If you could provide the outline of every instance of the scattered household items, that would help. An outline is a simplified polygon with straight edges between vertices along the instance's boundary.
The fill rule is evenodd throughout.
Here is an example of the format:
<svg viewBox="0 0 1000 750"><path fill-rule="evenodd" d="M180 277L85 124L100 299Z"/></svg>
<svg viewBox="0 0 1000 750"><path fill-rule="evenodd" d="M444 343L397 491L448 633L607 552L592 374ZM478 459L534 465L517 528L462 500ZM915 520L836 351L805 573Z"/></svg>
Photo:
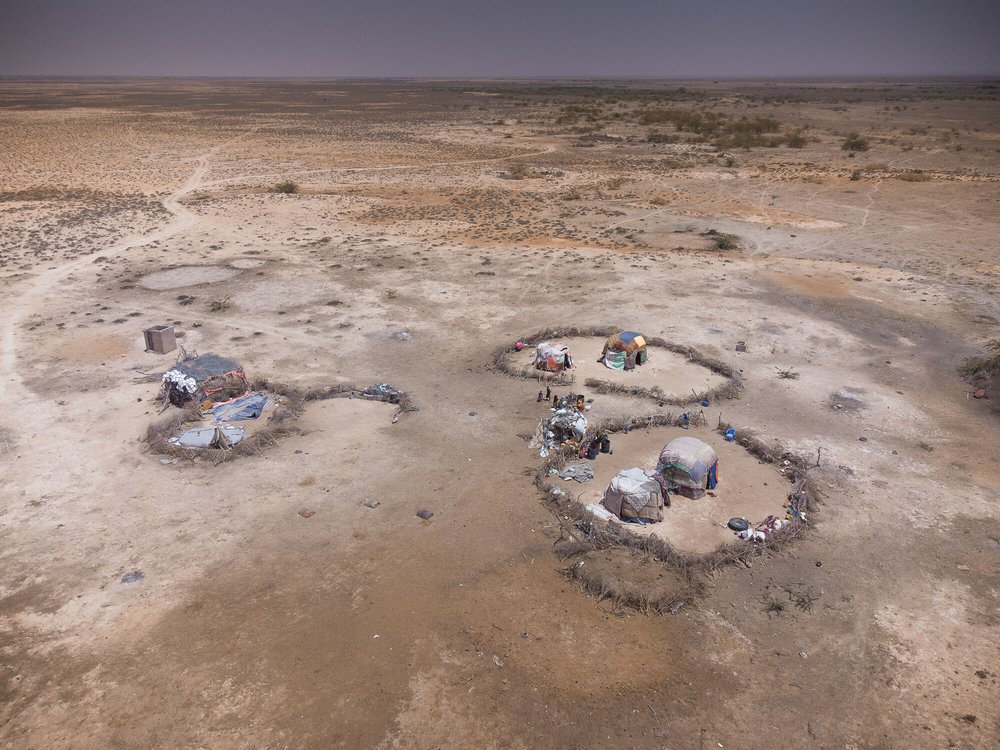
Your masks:
<svg viewBox="0 0 1000 750"><path fill-rule="evenodd" d="M185 355L162 377L163 389L160 396L176 406L184 406L191 401L217 403L224 402L246 395L250 389L241 364L233 359L209 353L201 355Z"/></svg>
<svg viewBox="0 0 1000 750"><path fill-rule="evenodd" d="M736 536L742 540L758 542L764 541L769 535L792 522L788 519L783 519L773 515L769 515L766 519L751 529L748 523L745 528L736 531ZM744 520L742 519L731 519L731 524L733 520Z"/></svg>
<svg viewBox="0 0 1000 750"><path fill-rule="evenodd" d="M543 342L538 344L535 357L535 369L556 373L572 368L573 364L571 353L567 347L547 342Z"/></svg>
<svg viewBox="0 0 1000 750"><path fill-rule="evenodd" d="M738 352L743 353L747 352L747 346L745 341L740 340L736 342L735 351Z"/></svg>
<svg viewBox="0 0 1000 750"><path fill-rule="evenodd" d="M417 516L424 520L429 520L434 514L430 511L425 509L421 509L416 512Z"/></svg>
<svg viewBox="0 0 1000 750"><path fill-rule="evenodd" d="M662 489L653 472L638 468L630 468L618 472L606 488L601 504L610 512L623 521L636 520L650 522L658 522L663 520L664 497Z"/></svg>
<svg viewBox="0 0 1000 750"><path fill-rule="evenodd" d="M211 414L216 422L225 422L249 420L258 418L269 403L269 399L267 395L258 392L241 397L229 402L218 404L211 408Z"/></svg>
<svg viewBox="0 0 1000 750"><path fill-rule="evenodd" d="M612 454L610 439L607 434L595 434L587 444L585 449L581 448L581 459L585 455L587 459L592 460L596 459L600 453Z"/></svg>
<svg viewBox="0 0 1000 750"><path fill-rule="evenodd" d="M714 449L699 439L685 436L674 439L664 447L661 452L657 470L679 494L694 499L702 497L707 489L715 489L718 481L718 458Z"/></svg>
<svg viewBox="0 0 1000 750"><path fill-rule="evenodd" d="M298 515L302 517L307 519L315 515L315 511L305 507L302 507L297 511Z"/></svg>
<svg viewBox="0 0 1000 750"><path fill-rule="evenodd" d="M539 457L547 457L551 449L558 447L578 447L587 432L588 422L582 411L585 406L585 401L571 393L560 398L555 396L551 416L541 419L530 444L533 449L539 449Z"/></svg>
<svg viewBox="0 0 1000 750"><path fill-rule="evenodd" d="M525 346L524 342L519 340L515 344L515 350L519 352L523 350Z"/></svg>
<svg viewBox="0 0 1000 750"><path fill-rule="evenodd" d="M125 584L131 584L140 581L144 579L144 574L140 571L130 571L130 572L123 574L120 580L120 583Z"/></svg>
<svg viewBox="0 0 1000 750"><path fill-rule="evenodd" d="M746 518L738 517L730 518L727 524L728 528L735 532L739 532L747 530L749 527L749 523Z"/></svg>
<svg viewBox="0 0 1000 750"><path fill-rule="evenodd" d="M630 331L625 331L609 337L605 343L600 360L608 369L620 370L632 370L637 365L643 365L647 360L647 347L645 339L641 334Z"/></svg>
<svg viewBox="0 0 1000 750"><path fill-rule="evenodd" d="M198 427L186 430L179 435L168 440L172 444L190 448L217 448L225 450L242 441L246 437L243 428L233 425Z"/></svg>
<svg viewBox="0 0 1000 750"><path fill-rule="evenodd" d="M736 432L734 428L730 427L725 431L724 439L729 442L734 442L736 437Z"/></svg>
<svg viewBox="0 0 1000 750"><path fill-rule="evenodd" d="M387 383L378 383L362 388L359 393L361 398L368 397L374 400L378 400L394 404L400 404L405 394L405 392L392 386Z"/></svg>
<svg viewBox="0 0 1000 750"><path fill-rule="evenodd" d="M371 498L367 498L361 503L366 507L373 509L378 508L381 504L379 500Z"/></svg>
<svg viewBox="0 0 1000 750"><path fill-rule="evenodd" d="M175 332L173 326L167 325L158 325L144 330L144 336L146 351L161 354L167 353L176 349L176 341Z"/></svg>
<svg viewBox="0 0 1000 750"><path fill-rule="evenodd" d="M564 481L575 480L580 483L584 483L594 479L594 472L593 465L587 461L566 465L557 473Z"/></svg>

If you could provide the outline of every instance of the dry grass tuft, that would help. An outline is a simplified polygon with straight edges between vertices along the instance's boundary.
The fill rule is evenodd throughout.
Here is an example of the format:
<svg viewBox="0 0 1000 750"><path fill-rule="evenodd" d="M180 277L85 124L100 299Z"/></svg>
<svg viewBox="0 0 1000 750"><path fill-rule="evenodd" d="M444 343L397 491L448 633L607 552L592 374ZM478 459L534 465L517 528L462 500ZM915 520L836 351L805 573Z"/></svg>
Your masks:
<svg viewBox="0 0 1000 750"><path fill-rule="evenodd" d="M984 346L987 352L986 356L968 358L959 368L959 373L964 377L970 380L982 380L1000 373L1000 339L993 339Z"/></svg>

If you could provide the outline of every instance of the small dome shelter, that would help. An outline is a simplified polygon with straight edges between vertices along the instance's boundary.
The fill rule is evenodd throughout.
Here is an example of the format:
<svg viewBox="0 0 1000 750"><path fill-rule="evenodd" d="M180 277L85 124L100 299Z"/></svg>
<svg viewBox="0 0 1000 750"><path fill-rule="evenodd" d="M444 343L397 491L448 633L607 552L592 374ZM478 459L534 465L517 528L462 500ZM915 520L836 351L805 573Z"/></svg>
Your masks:
<svg viewBox="0 0 1000 750"><path fill-rule="evenodd" d="M572 356L568 347L557 344L547 342L543 342L538 344L536 351L535 364L535 369L556 373L560 372L566 369L570 369L573 365Z"/></svg>
<svg viewBox="0 0 1000 750"><path fill-rule="evenodd" d="M637 365L643 365L647 360L647 343L641 334L630 331L625 331L609 337L605 343L600 360L608 369L620 370L632 370Z"/></svg>
<svg viewBox="0 0 1000 750"><path fill-rule="evenodd" d="M657 480L654 472L638 468L630 468L619 471L612 479L605 491L602 501L604 507L623 521L633 521L649 523L662 521L665 491Z"/></svg>
<svg viewBox="0 0 1000 750"><path fill-rule="evenodd" d="M162 378L165 395L169 402L177 406L183 406L190 402L201 403L221 403L246 395L250 390L242 365L236 360L222 356L209 353L201 355L193 355L185 354Z"/></svg>
<svg viewBox="0 0 1000 750"><path fill-rule="evenodd" d="M718 458L714 449L706 443L694 437L679 437L667 444L661 452L657 470L667 481L669 486L677 488L677 493L690 498L698 498L704 495L706 489L714 489L718 481Z"/></svg>

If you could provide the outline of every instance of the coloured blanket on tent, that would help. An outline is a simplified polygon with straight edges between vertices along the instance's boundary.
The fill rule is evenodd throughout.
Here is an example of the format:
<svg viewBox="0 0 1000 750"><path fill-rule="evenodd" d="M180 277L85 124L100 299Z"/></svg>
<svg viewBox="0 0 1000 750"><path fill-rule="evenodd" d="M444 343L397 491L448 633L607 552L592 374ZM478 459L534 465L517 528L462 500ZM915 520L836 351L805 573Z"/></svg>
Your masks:
<svg viewBox="0 0 1000 750"><path fill-rule="evenodd" d="M608 350L603 357L603 362L606 367L613 370L622 371L625 369L626 359L627 356L625 352L619 351L614 351Z"/></svg>
<svg viewBox="0 0 1000 750"><path fill-rule="evenodd" d="M194 395L200 401L224 402L245 395L250 389L241 364L236 360L218 355L209 353L201 355L188 355L171 368L196 381L199 390Z"/></svg>
<svg viewBox="0 0 1000 750"><path fill-rule="evenodd" d="M633 354L646 346L645 339L641 334L629 331L625 331L611 336L607 339L604 348L605 352L610 351L621 351L627 354Z"/></svg>
<svg viewBox="0 0 1000 750"><path fill-rule="evenodd" d="M657 481L654 473L640 468L630 468L618 472L605 491L602 503L606 509L620 518L643 518L653 521L661 521L663 517L662 510L664 503L660 485Z"/></svg>
<svg viewBox="0 0 1000 750"><path fill-rule="evenodd" d="M535 364L536 369L546 370L552 372L558 372L567 367L572 367L572 358L567 347L545 342L538 344L536 351Z"/></svg>
<svg viewBox="0 0 1000 750"><path fill-rule="evenodd" d="M669 481L679 486L699 489L714 488L717 478L717 455L714 449L702 441L692 437L680 437L673 440L665 446L661 453L657 470L663 474Z"/></svg>

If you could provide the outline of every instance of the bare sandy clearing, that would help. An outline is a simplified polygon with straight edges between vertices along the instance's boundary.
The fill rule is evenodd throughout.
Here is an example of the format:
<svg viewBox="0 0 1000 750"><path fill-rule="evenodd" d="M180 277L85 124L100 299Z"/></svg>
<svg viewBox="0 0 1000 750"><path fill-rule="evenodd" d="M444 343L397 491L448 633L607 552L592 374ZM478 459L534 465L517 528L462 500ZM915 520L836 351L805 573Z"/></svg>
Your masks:
<svg viewBox="0 0 1000 750"><path fill-rule="evenodd" d="M139 283L145 288L152 290L162 291L218 282L227 280L239 273L238 269L215 266L183 266L152 273L142 278Z"/></svg>
<svg viewBox="0 0 1000 750"><path fill-rule="evenodd" d="M649 534L661 537L679 549L698 553L710 551L720 544L735 542L734 533L725 526L733 516L745 517L753 524L772 514L783 519L790 483L773 465L762 463L737 444L725 441L719 433L705 429L655 428L611 435L613 454L602 454L594 461L595 479L581 486L573 482L563 482L561 486L579 496L579 502L600 504L605 488L619 470L634 467L655 470L661 449L674 438L682 436L695 437L711 445L719 455L719 483L714 495L693 500L679 495L671 495L671 506L664 509L664 521L645 526L626 524L631 533L642 535Z"/></svg>

